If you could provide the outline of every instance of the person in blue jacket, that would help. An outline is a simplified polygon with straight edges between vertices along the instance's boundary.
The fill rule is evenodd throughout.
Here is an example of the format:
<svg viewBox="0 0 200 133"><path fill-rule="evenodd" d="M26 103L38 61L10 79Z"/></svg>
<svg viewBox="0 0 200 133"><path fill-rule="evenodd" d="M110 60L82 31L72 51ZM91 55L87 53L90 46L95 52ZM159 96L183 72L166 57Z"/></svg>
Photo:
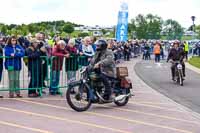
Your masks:
<svg viewBox="0 0 200 133"><path fill-rule="evenodd" d="M9 85L10 90L9 95L10 98L14 98L14 93L16 93L16 97L21 98L20 91L18 90L20 86L20 79L19 81L20 75L20 71L22 67L22 63L21 58L25 55L25 51L22 46L19 45L18 42L17 38L14 36L13 36L9 38L7 44L4 49L5 51L5 57L6 55L5 64L5 69L8 71Z"/></svg>

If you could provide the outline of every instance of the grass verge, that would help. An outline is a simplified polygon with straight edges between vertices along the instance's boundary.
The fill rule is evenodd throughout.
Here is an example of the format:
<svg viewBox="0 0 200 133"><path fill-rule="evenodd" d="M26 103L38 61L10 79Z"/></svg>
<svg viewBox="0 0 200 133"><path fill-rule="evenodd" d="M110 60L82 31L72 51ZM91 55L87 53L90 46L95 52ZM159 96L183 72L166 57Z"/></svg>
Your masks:
<svg viewBox="0 0 200 133"><path fill-rule="evenodd" d="M192 57L189 61L190 64L198 68L200 68L200 57Z"/></svg>

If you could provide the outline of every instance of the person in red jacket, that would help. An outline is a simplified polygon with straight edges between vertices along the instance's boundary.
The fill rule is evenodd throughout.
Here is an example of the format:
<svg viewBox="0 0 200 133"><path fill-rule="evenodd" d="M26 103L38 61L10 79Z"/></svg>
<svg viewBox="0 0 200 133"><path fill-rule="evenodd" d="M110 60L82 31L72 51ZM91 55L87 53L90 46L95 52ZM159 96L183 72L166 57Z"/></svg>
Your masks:
<svg viewBox="0 0 200 133"><path fill-rule="evenodd" d="M53 49L52 53L53 54L51 55L55 57L51 60L53 61L51 72L51 78L50 87L49 89L50 95L55 95L59 94L58 88L60 76L60 72L62 69L64 57L68 58L69 57L69 53L68 52L65 48L66 47L66 43L62 40L61 39Z"/></svg>

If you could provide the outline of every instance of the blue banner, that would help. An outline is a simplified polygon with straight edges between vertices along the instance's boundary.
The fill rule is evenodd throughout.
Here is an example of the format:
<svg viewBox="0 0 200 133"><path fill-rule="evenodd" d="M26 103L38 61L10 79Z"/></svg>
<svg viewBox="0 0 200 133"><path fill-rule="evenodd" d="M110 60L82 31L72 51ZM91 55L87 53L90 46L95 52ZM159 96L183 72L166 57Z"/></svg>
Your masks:
<svg viewBox="0 0 200 133"><path fill-rule="evenodd" d="M128 39L128 9L127 11L128 7L126 3L123 3L121 6L122 10L120 12L119 10L118 17L118 21L116 33L116 37L117 41L127 41Z"/></svg>

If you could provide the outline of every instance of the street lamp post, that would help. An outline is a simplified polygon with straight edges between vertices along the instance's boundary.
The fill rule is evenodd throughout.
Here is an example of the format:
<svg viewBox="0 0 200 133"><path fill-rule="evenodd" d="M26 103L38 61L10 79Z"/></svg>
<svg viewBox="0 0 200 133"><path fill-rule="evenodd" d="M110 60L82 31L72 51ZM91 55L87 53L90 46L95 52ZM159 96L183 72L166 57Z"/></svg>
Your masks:
<svg viewBox="0 0 200 133"><path fill-rule="evenodd" d="M193 24L193 39L195 39L195 22L194 24L196 17L195 16L191 16L191 17Z"/></svg>

